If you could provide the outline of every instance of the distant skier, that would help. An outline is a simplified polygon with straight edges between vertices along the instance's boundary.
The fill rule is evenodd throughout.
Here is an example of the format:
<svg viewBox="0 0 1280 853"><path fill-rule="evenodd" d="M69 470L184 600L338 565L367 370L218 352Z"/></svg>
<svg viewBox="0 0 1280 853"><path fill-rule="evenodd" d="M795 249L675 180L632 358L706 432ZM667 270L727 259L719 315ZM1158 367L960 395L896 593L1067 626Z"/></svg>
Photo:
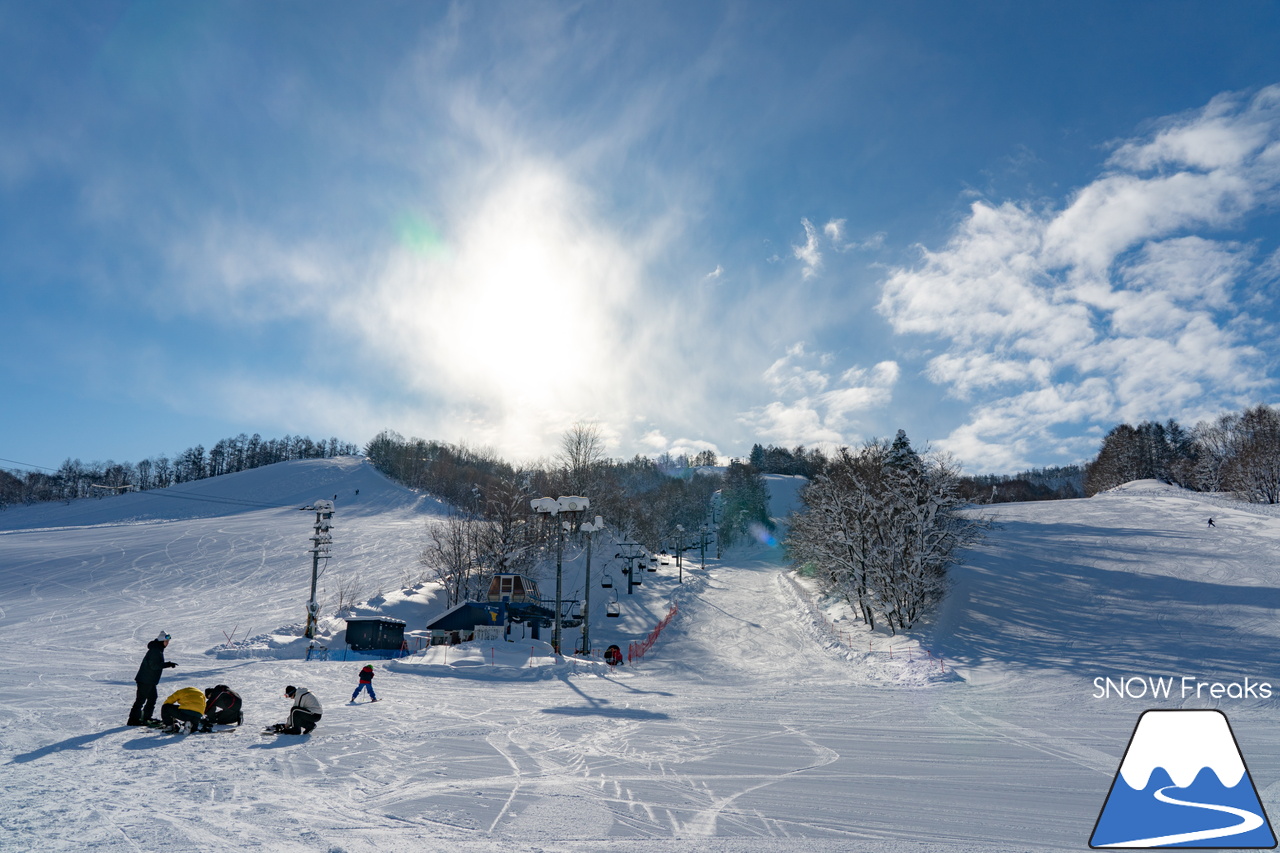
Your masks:
<svg viewBox="0 0 1280 853"><path fill-rule="evenodd" d="M127 725L134 726L160 723L153 716L157 699L157 687L163 669L177 667L177 663L165 661L164 651L171 639L169 633L161 631L157 638L148 643L147 651L134 679L137 685L135 700L130 710Z"/></svg>
<svg viewBox="0 0 1280 853"><path fill-rule="evenodd" d="M206 703L204 692L197 687L185 687L176 691L167 698L161 708L161 721L165 724L164 733L173 734L184 731L195 732L200 724Z"/></svg>
<svg viewBox="0 0 1280 853"><path fill-rule="evenodd" d="M611 666L621 665L623 661L620 647L615 644L608 647L605 652L604 657L605 662Z"/></svg>
<svg viewBox="0 0 1280 853"><path fill-rule="evenodd" d="M284 695L294 701L285 724L275 724L269 731L285 734L309 734L315 727L322 715L322 707L317 697L305 688L298 688L291 685L285 687Z"/></svg>
<svg viewBox="0 0 1280 853"><path fill-rule="evenodd" d="M372 702L378 701L375 693L372 687L372 680L374 676L374 671L371 665L366 665L359 671L358 681L358 685L351 698L351 703L355 703L359 694L363 691L367 691L370 697Z"/></svg>
<svg viewBox="0 0 1280 853"><path fill-rule="evenodd" d="M243 722L242 701L240 695L225 685L218 685L204 690L206 702L204 709L204 718L202 722L202 731L211 731L212 724L232 724L239 725Z"/></svg>
<svg viewBox="0 0 1280 853"><path fill-rule="evenodd" d="M1208 520L1208 527L1216 527L1215 523L1212 517L1211 516Z"/></svg>

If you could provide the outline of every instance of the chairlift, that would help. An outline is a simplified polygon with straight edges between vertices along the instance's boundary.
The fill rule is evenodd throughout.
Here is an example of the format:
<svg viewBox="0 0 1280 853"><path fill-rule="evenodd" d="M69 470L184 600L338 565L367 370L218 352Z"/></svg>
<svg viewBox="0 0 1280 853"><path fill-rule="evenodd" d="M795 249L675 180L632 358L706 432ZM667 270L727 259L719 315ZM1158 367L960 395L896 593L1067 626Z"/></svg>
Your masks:
<svg viewBox="0 0 1280 853"><path fill-rule="evenodd" d="M658 559L656 556L652 556L647 566L647 570L650 572L657 572Z"/></svg>
<svg viewBox="0 0 1280 853"><path fill-rule="evenodd" d="M606 616L612 618L616 618L620 616L620 604L616 601L609 601L606 606Z"/></svg>
<svg viewBox="0 0 1280 853"><path fill-rule="evenodd" d="M582 618L582 612L581 603L578 601L573 601L570 606L567 619L580 621Z"/></svg>
<svg viewBox="0 0 1280 853"><path fill-rule="evenodd" d="M614 584L614 580L611 572L607 572L602 576L601 583L601 587L607 589L613 588Z"/></svg>

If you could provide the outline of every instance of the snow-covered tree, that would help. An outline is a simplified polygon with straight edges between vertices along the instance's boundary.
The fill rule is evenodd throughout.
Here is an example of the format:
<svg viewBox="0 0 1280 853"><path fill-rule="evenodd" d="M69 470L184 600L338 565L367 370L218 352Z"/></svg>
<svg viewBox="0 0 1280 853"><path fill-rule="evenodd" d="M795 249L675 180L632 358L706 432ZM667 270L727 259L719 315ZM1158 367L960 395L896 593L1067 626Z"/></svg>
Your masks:
<svg viewBox="0 0 1280 853"><path fill-rule="evenodd" d="M753 466L734 461L726 469L722 491L723 511L718 533L724 546L730 546L757 525L767 528L773 527L767 510L768 492L762 475Z"/></svg>
<svg viewBox="0 0 1280 853"><path fill-rule="evenodd" d="M1226 466L1225 477L1228 487L1252 501L1271 504L1280 503L1280 412L1270 407L1260 405L1244 411L1234 423L1230 460Z"/></svg>
<svg viewBox="0 0 1280 853"><path fill-rule="evenodd" d="M793 518L787 543L794 562L812 573L826 591L841 596L857 609L871 627L880 619L893 631L910 628L944 594L946 569L958 559L961 549L977 541L987 524L984 519L955 511L966 502L960 497L958 469L945 457L919 455L901 430L894 442L871 441L856 453L843 447L801 495L805 508Z"/></svg>

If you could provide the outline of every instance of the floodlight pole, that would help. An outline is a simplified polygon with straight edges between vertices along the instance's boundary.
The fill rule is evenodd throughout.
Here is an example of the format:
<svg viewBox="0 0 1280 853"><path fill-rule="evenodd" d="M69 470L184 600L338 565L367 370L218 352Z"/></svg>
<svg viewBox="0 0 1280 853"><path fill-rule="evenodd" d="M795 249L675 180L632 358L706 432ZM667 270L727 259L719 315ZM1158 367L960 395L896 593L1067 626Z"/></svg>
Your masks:
<svg viewBox="0 0 1280 853"><path fill-rule="evenodd" d="M583 617L582 634L582 652L589 657L591 653L591 646L589 629L590 611L591 567L593 534L603 528L603 521L601 516L596 516L593 524L589 522L581 525L579 529L586 533L587 543L587 549L585 573L584 600L582 613Z"/></svg>
<svg viewBox="0 0 1280 853"><path fill-rule="evenodd" d="M329 500L317 500L311 505L301 508L301 511L316 511L316 519L310 552L312 556L312 565L310 591L310 596L307 606L307 617L304 635L307 639L313 639L316 631L319 606L317 599L317 588L319 569L319 560L323 556L327 559L332 541L330 530L332 525L331 520L334 514L333 502Z"/></svg>
<svg viewBox="0 0 1280 853"><path fill-rule="evenodd" d="M570 522L560 522L557 527L556 596L556 603L552 646L557 655L561 654L562 616L562 566L564 533ZM547 514L556 519L560 513L576 513L584 511L590 506L587 498L574 496L563 496L558 499L546 497L531 500L531 507L536 512Z"/></svg>
<svg viewBox="0 0 1280 853"><path fill-rule="evenodd" d="M683 584L682 560L685 530L682 525L678 524L676 526L678 543L677 546L677 562L679 577L679 582Z"/></svg>

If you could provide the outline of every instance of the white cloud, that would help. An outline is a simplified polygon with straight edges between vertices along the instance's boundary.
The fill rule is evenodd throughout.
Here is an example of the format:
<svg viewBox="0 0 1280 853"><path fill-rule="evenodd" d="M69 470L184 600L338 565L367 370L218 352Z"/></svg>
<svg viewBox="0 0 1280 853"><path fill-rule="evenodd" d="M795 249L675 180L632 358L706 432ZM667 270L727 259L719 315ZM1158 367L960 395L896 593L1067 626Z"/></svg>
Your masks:
<svg viewBox="0 0 1280 853"><path fill-rule="evenodd" d="M819 240L817 230L806 217L802 222L806 237L804 245L792 245L793 256L802 262L802 277L807 279L816 275L821 266L822 256L818 246Z"/></svg>
<svg viewBox="0 0 1280 853"><path fill-rule="evenodd" d="M886 360L869 368L851 367L833 379L828 369L834 360L829 353L809 353L802 342L793 345L765 371L762 377L771 391L782 398L740 414L739 421L752 429L757 436L780 445L836 445L856 443L861 438L857 433L859 417L888 405L900 376L899 365Z"/></svg>
<svg viewBox="0 0 1280 853"><path fill-rule="evenodd" d="M834 219L827 222L823 229L824 234L829 238L838 251L846 243L844 234L846 219Z"/></svg>
<svg viewBox="0 0 1280 853"><path fill-rule="evenodd" d="M877 232L864 241L850 241L846 235L846 218L828 220L822 231L830 242L835 250L842 253L854 250L875 250L883 247L886 237L885 232Z"/></svg>
<svg viewBox="0 0 1280 853"><path fill-rule="evenodd" d="M807 398L794 403L773 402L744 414L739 418L740 422L752 429L754 435L767 442L787 447L800 444L813 445L837 445L846 443L843 433L824 424L822 416Z"/></svg>
<svg viewBox="0 0 1280 853"><path fill-rule="evenodd" d="M894 270L885 278L879 309L897 333L926 335L944 342L946 350L930 358L924 373L952 396L976 401L968 422L938 445L991 470L1004 463L1023 464L1020 452L1052 440L1052 428L1060 424L1175 417L1241 402L1268 383L1258 347L1243 331L1254 321L1238 291L1253 271L1251 245L1213 237L1214 228L1234 227L1250 212L1280 199L1280 87L1271 87L1248 101L1221 97L1201 111L1167 122L1149 137L1119 144L1102 176L1073 195L1062 209L976 202L942 250L923 249L919 264Z"/></svg>
<svg viewBox="0 0 1280 853"><path fill-rule="evenodd" d="M639 440L639 444L650 449L654 453L660 453L666 450L670 445L668 439L657 429L652 429L643 435Z"/></svg>
<svg viewBox="0 0 1280 853"><path fill-rule="evenodd" d="M804 343L796 343L787 349L785 355L776 360L764 373L763 377L775 393L799 395L823 390L828 382L828 376L822 371L804 364L807 359ZM830 356L820 353L812 359L818 361L818 366L824 366L829 362Z"/></svg>

